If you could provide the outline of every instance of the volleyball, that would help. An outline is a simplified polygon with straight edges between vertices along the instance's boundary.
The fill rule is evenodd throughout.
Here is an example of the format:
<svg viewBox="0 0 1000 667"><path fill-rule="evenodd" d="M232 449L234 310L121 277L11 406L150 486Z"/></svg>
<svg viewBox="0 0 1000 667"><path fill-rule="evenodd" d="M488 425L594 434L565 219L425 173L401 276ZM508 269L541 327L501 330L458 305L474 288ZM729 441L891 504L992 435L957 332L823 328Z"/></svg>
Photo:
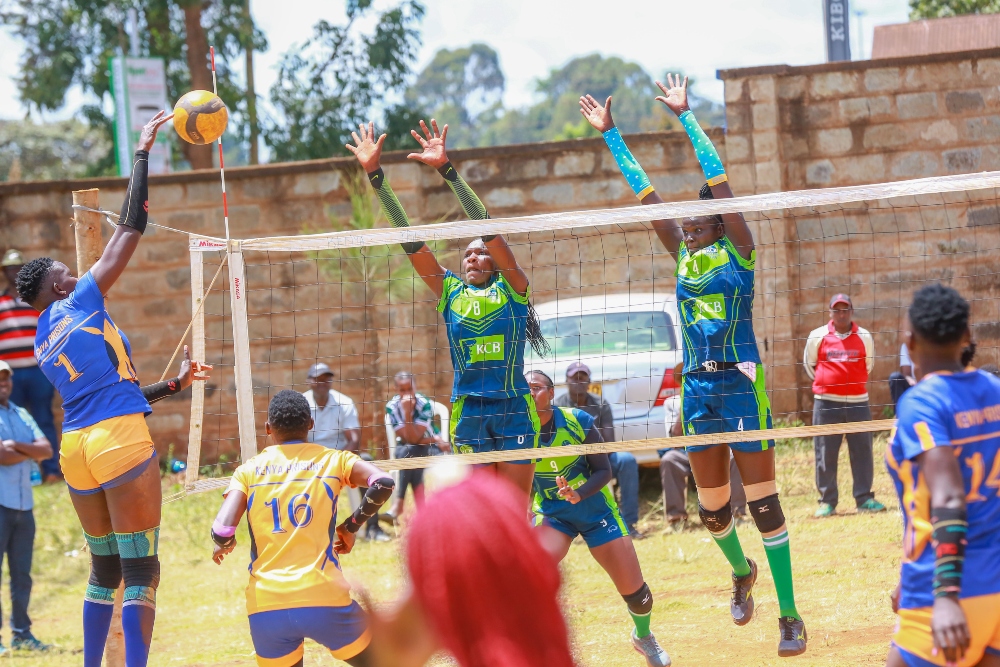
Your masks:
<svg viewBox="0 0 1000 667"><path fill-rule="evenodd" d="M175 129L180 137L191 144L201 145L208 144L218 139L225 131L228 121L228 110L222 99L210 91L200 90L195 90L187 93L180 98L175 105L173 122Z"/></svg>

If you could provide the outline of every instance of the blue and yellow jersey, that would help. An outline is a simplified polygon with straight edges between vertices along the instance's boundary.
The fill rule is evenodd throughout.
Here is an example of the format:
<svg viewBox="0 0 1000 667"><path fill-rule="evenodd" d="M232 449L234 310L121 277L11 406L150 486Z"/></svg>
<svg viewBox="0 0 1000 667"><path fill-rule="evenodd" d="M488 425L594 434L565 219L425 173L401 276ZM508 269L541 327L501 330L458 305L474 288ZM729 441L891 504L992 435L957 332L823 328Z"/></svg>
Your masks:
<svg viewBox="0 0 1000 667"><path fill-rule="evenodd" d="M445 320L455 375L452 394L453 402L460 396L473 396L492 399L513 398L530 393L523 371L529 295L520 296L499 273L488 286L481 288L466 284L451 271L447 271L438 308Z"/></svg>
<svg viewBox="0 0 1000 667"><path fill-rule="evenodd" d="M684 372L689 372L700 368L705 361L761 363L753 328L752 313L755 285L754 272L756 255L754 250L748 260L741 256L728 238L724 237L712 245L690 254L684 244L680 245L676 269L677 285L676 292L684 342Z"/></svg>
<svg viewBox="0 0 1000 667"><path fill-rule="evenodd" d="M331 449L312 443L285 444L268 447L238 468L233 475L229 490L238 490L247 495L247 516L251 537L249 581L246 591L248 613L303 607L347 606L351 604L350 588L341 571L339 558L334 549L338 499L342 488L350 486L350 475L359 457L351 452Z"/></svg>
<svg viewBox="0 0 1000 667"><path fill-rule="evenodd" d="M142 394L130 355L131 349L127 337L115 324L107 312L102 294L91 274L87 271L67 298L53 303L39 316L35 339L35 356L40 368L62 397L64 413L63 431L74 431L114 417L151 412L150 405Z"/></svg>
<svg viewBox="0 0 1000 667"><path fill-rule="evenodd" d="M897 409L898 420L886 451L886 463L900 500L904 521L901 608L911 609L932 606L935 551L931 544L930 493L916 458L923 452L935 447L951 447L958 461L964 480L968 517L967 546L961 594L962 598L1000 593L1000 528L1000 380L989 373L976 370L957 374L936 374L926 377L902 396Z"/></svg>
<svg viewBox="0 0 1000 667"><path fill-rule="evenodd" d="M580 489L593 474L585 456L568 456L538 460L533 480L533 513L556 517L569 511L577 515L589 509L606 510L608 487L574 505L559 497L556 477L563 476L573 489ZM539 447L544 448L581 444L594 424L594 418L585 412L575 408L564 408L553 406L554 433L551 441L546 443L539 436Z"/></svg>

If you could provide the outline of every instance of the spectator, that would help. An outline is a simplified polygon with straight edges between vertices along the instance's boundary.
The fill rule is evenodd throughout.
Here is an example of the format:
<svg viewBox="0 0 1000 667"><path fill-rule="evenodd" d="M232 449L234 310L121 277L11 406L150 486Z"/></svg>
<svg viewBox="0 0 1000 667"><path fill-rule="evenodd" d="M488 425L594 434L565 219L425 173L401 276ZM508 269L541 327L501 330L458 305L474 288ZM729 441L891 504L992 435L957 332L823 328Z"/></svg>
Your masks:
<svg viewBox="0 0 1000 667"><path fill-rule="evenodd" d="M447 445L434 436L432 424L434 416L433 402L425 396L415 391L414 378L413 374L407 371L399 371L394 378L397 394L386 404L386 412L396 435L395 458L399 459L404 458L425 457L431 453L431 446L435 446L442 451L447 450ZM389 511L381 515L380 520L393 524L397 523L403 512L407 487L412 487L415 504L420 508L424 499L423 469L399 470L399 478L393 503Z"/></svg>
<svg viewBox="0 0 1000 667"><path fill-rule="evenodd" d="M991 373L996 376L1000 377L1000 367L994 364L985 364L980 367L980 370Z"/></svg>
<svg viewBox="0 0 1000 667"><path fill-rule="evenodd" d="M572 407L580 409L594 417L595 425L605 442L612 442L616 441L611 405L601 397L589 392L591 381L591 372L588 366L580 362L575 362L568 367L566 373L567 393L556 398L553 404L560 407ZM619 489L621 514L633 539L643 539L644 535L636 528L639 507L638 496L639 490L638 465L634 455L628 452L616 452L609 455L613 474Z"/></svg>
<svg viewBox="0 0 1000 667"><path fill-rule="evenodd" d="M22 255L17 249L9 249L0 261L8 286L0 296L0 358L19 373L10 400L27 410L42 430L53 451L52 455L40 464L44 481L51 482L62 480L62 476L59 464L59 442L56 431L52 408L54 388L38 367L34 354L34 342L39 312L20 300L14 287L17 274L25 262Z"/></svg>
<svg viewBox="0 0 1000 667"><path fill-rule="evenodd" d="M11 646L15 649L42 651L50 648L31 635L28 609L32 585L31 572L35 526L33 514L33 495L31 483L31 463L52 457L51 445L30 414L10 400L13 388L12 370L7 362L0 360L0 566L6 554L10 576L10 594L12 606L11 624L13 635ZM0 642L0 656L9 652Z"/></svg>
<svg viewBox="0 0 1000 667"><path fill-rule="evenodd" d="M909 357L908 349L905 343L900 346L899 361L900 370L890 374L889 379L889 388L894 408L898 403L899 399L911 386L915 385L916 381L913 371L912 363Z"/></svg>
<svg viewBox="0 0 1000 667"><path fill-rule="evenodd" d="M870 333L853 322L853 307L849 296L837 293L829 303L830 322L810 333L804 352L804 365L807 373L813 380L814 406L813 425L871 421L867 382L875 361L874 342ZM853 478L853 492L858 512L878 512L886 510L885 506L875 500L872 490L874 467L872 433L855 433L846 435ZM833 515L838 502L837 473L838 458L843 434L814 437L816 482L820 495L820 505L814 516L825 517Z"/></svg>
<svg viewBox="0 0 1000 667"><path fill-rule="evenodd" d="M357 409L352 399L345 395L332 389L333 373L326 363L316 363L309 369L308 378L311 389L303 393L311 408L314 424L308 435L309 441L332 449L345 450L357 453L365 460L373 460L369 454L360 452L360 426ZM379 541L389 541L389 536L379 527L377 516L373 516L366 524L365 537ZM361 502L363 490L357 487L348 491L351 510L355 511Z"/></svg>
<svg viewBox="0 0 1000 667"><path fill-rule="evenodd" d="M684 448L659 449L660 461L659 465L666 519L670 525L686 522L688 518L686 507L687 490L694 487L688 455ZM746 513L746 497L739 471L731 451L730 453L731 506L734 516L744 517ZM681 397L679 393L667 398L664 404L665 414L665 424L668 437L677 437L683 435L683 426L681 420ZM679 363L675 370L675 377L680 377L683 365Z"/></svg>

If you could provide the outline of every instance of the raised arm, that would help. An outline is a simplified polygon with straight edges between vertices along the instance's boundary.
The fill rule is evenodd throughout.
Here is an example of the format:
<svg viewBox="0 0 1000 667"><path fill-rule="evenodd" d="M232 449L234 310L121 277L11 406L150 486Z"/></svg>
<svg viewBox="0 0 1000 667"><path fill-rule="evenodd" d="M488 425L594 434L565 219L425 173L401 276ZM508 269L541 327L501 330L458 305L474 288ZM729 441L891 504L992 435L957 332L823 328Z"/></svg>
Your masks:
<svg viewBox="0 0 1000 667"><path fill-rule="evenodd" d="M90 270L90 272L102 294L107 294L124 271L135 250L146 227L148 216L148 156L159 128L174 116L161 111L144 126L133 160L133 164L127 191L116 229L103 253Z"/></svg>
<svg viewBox="0 0 1000 667"><path fill-rule="evenodd" d="M402 228L410 226L406 213L388 183L380 164L382 148L386 135L382 134L376 141L374 137L374 124L370 122L367 128L363 125L359 125L360 134L351 132L356 145L345 145L357 158L366 173L380 203L381 208L393 227ZM436 259L433 253L422 240L401 244L417 273L438 299L442 296L445 270Z"/></svg>
<svg viewBox="0 0 1000 667"><path fill-rule="evenodd" d="M689 106L687 92L688 78L667 74L667 86L657 80L656 84L664 94L655 99L663 103L677 115L692 143L714 199L734 198L733 194L716 148L700 126ZM741 212L721 215L726 235L744 259L749 259L754 249L754 238Z"/></svg>
<svg viewBox="0 0 1000 667"><path fill-rule="evenodd" d="M472 220L483 220L489 217L486 207L472 189L452 165L446 153L446 139L448 124L439 132L436 120L432 119L430 129L422 119L420 125L424 137L414 130L410 133L421 144L422 152L408 154L408 158L421 162L438 170L458 199L466 215ZM515 291L522 295L527 293L528 279L502 235L493 235L482 237L498 270Z"/></svg>
<svg viewBox="0 0 1000 667"><path fill-rule="evenodd" d="M603 107L590 94L580 98L580 112L594 128L601 132L623 175L638 198L643 205L658 204L664 201L655 191L644 171L626 145L613 121L611 110L612 99L609 95ZM652 220L653 228L661 242L676 261L680 245L683 239L680 223L676 219Z"/></svg>

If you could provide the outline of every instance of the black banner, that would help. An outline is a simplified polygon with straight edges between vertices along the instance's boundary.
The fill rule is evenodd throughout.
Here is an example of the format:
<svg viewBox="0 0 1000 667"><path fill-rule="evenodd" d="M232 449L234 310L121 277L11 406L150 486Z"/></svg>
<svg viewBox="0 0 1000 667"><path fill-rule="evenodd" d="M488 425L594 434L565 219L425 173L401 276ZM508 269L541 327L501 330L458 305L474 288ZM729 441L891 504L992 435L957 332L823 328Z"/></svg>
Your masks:
<svg viewBox="0 0 1000 667"><path fill-rule="evenodd" d="M828 62L851 60L849 26L849 13L848 0L822 0L824 9L824 23L826 38L826 50Z"/></svg>

